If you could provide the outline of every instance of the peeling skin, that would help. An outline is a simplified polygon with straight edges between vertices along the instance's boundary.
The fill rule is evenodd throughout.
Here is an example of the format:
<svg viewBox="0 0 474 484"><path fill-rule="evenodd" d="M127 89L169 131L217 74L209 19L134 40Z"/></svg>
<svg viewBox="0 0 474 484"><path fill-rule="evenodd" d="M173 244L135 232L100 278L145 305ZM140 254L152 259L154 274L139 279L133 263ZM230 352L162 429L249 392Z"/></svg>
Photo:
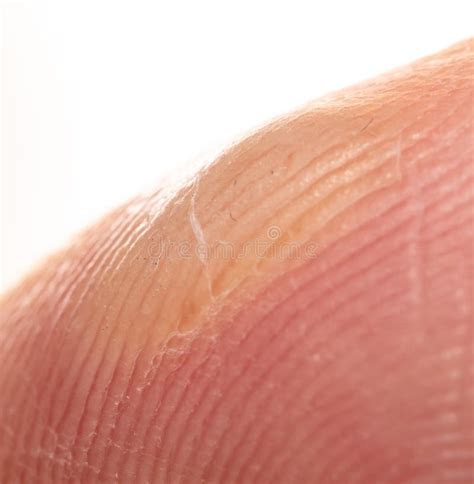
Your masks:
<svg viewBox="0 0 474 484"><path fill-rule="evenodd" d="M473 41L469 41L369 82L329 95L254 132L185 179L124 204L50 258L2 298L0 317L0 482L16 482L327 483L400 483L469 482L473 477L473 272ZM316 248L315 253L291 257L285 248ZM219 245L234 249L232 256L215 256ZM208 254L194 251L197 246L208 247Z"/></svg>
<svg viewBox="0 0 474 484"><path fill-rule="evenodd" d="M190 221L193 232L196 239L198 252L196 255L201 262L205 273L208 284L211 301L214 299L212 286L212 282L207 263L207 259L205 255L199 250L200 247L204 248L208 247L201 224L199 222L196 216L195 200L199 187L199 178L196 178L195 185L195 189L192 196L191 200Z"/></svg>

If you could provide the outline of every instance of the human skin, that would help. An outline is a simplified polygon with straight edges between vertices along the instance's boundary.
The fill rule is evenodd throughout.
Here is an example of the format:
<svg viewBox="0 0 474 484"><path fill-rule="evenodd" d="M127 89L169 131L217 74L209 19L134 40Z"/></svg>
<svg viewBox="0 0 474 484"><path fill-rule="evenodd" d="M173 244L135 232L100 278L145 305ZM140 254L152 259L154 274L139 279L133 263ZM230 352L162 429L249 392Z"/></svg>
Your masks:
<svg viewBox="0 0 474 484"><path fill-rule="evenodd" d="M473 278L474 274L473 153L473 40L467 41L370 82L330 95L259 130L183 181L136 198L110 214L46 261L2 299L0 326L0 482L334 483L468 483L473 479Z"/></svg>

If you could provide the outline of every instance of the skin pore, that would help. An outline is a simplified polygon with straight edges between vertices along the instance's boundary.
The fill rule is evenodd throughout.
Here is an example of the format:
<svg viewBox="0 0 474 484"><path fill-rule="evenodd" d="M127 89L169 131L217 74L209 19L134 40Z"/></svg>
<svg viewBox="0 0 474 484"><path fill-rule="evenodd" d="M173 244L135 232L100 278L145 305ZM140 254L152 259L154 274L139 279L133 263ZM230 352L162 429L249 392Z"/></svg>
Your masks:
<svg viewBox="0 0 474 484"><path fill-rule="evenodd" d="M237 144L189 178L125 204L77 237L68 247L48 259L2 299L0 317L0 482L337 483L467 483L473 478L473 283L474 277L473 150L473 40L468 40L440 53L366 83L330 95L277 120Z"/></svg>

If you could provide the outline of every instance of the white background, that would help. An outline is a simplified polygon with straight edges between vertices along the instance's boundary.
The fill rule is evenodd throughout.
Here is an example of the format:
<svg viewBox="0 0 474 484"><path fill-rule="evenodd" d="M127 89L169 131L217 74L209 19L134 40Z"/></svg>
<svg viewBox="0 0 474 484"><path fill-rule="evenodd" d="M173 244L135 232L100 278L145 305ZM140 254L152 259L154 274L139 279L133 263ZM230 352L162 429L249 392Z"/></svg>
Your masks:
<svg viewBox="0 0 474 484"><path fill-rule="evenodd" d="M62 244L76 231L136 192L156 186L161 177L197 157L209 156L219 147L274 116L330 91L369 77L438 50L471 35L474 15L469 1L329 1L322 2L206 1L45 1L9 1L2 3L1 72L2 153L1 290L15 282L39 259Z"/></svg>

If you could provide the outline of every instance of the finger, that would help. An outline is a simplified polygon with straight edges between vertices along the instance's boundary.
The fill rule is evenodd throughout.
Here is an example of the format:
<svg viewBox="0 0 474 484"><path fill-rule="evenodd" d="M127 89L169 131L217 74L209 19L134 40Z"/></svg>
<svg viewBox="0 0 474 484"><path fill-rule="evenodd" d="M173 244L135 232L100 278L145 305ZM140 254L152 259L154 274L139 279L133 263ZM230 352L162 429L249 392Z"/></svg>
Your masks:
<svg viewBox="0 0 474 484"><path fill-rule="evenodd" d="M0 475L4 481L213 482L466 482L472 475L472 328L473 235L472 40L366 84L329 96L270 124L236 145L190 178L124 205L44 263L3 299L0 329Z"/></svg>

